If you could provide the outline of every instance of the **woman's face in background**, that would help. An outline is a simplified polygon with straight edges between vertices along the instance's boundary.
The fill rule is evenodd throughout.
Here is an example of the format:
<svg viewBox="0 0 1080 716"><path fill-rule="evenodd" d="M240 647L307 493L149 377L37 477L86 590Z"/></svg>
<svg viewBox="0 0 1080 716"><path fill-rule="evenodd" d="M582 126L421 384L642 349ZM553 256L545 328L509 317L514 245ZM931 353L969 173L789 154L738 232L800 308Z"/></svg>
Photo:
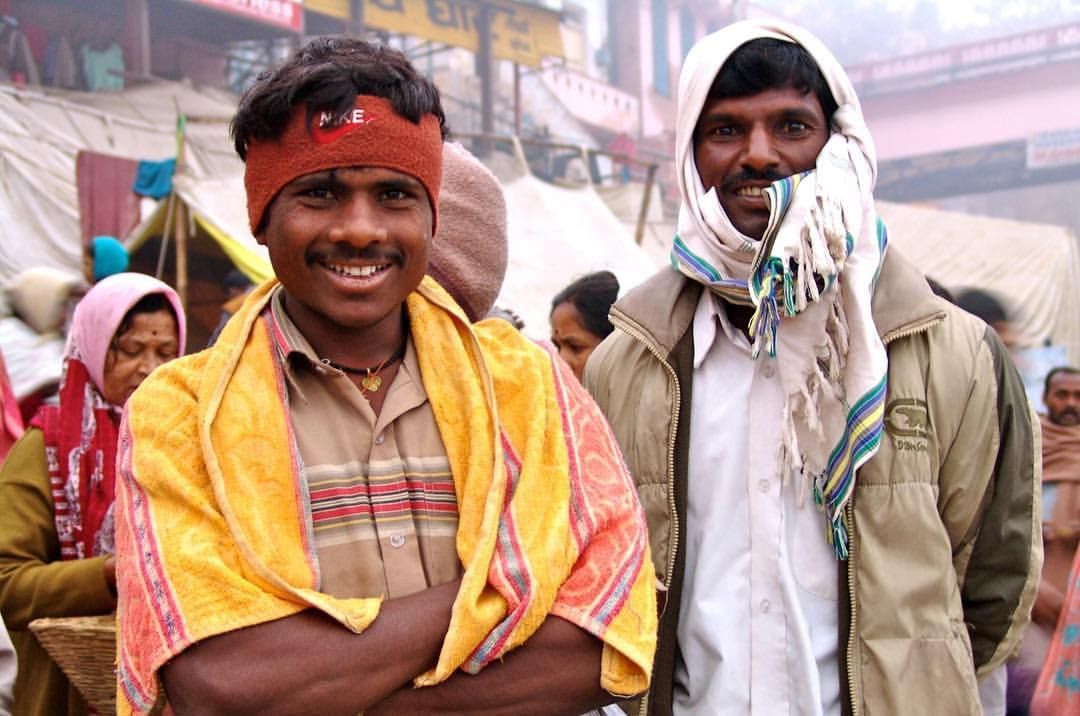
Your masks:
<svg viewBox="0 0 1080 716"><path fill-rule="evenodd" d="M177 357L180 352L176 319L169 309L133 314L127 328L117 332L112 341L105 360L102 394L113 405L122 406L141 383L156 367Z"/></svg>
<svg viewBox="0 0 1080 716"><path fill-rule="evenodd" d="M550 320L552 332L551 339L560 356L571 368L579 381L582 380L583 374L588 357L603 339L586 328L576 307L569 301L558 304L551 313Z"/></svg>

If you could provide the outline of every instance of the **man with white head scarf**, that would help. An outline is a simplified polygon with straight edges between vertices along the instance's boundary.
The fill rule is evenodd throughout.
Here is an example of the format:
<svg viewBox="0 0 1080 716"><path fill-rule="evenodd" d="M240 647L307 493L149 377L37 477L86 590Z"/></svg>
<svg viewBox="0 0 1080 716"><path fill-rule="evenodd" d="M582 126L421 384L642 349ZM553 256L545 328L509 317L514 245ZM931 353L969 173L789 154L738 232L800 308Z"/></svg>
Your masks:
<svg viewBox="0 0 1080 716"><path fill-rule="evenodd" d="M798 27L773 21L736 23L699 41L686 58L679 85L676 155L681 207L671 266L631 292L611 309L616 331L592 354L584 379L612 423L647 511L654 562L665 593L652 687L640 711L657 714L982 714L976 679L991 672L1011 653L1029 616L1041 559L1037 523L1038 435L1018 377L991 329L933 295L923 277L888 245L886 230L873 205L876 154L856 96L843 68L818 40Z"/></svg>

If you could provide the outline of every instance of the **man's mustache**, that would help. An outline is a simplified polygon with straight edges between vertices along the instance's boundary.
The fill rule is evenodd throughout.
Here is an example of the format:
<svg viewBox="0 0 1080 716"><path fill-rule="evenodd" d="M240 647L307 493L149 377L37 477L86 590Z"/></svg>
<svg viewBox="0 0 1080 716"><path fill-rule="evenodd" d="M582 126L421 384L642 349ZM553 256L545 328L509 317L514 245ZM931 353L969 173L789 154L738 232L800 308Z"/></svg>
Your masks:
<svg viewBox="0 0 1080 716"><path fill-rule="evenodd" d="M357 247L342 243L336 243L331 246L310 251L309 256L310 260L334 263L337 262L364 261L394 263L400 260L399 252L389 249L385 245L375 244L369 244L362 247Z"/></svg>
<svg viewBox="0 0 1080 716"><path fill-rule="evenodd" d="M748 169L744 169L736 173L725 178L720 187L722 191L732 191L736 186L747 183L765 181L771 183L782 179L786 176L774 170L768 170L761 172Z"/></svg>

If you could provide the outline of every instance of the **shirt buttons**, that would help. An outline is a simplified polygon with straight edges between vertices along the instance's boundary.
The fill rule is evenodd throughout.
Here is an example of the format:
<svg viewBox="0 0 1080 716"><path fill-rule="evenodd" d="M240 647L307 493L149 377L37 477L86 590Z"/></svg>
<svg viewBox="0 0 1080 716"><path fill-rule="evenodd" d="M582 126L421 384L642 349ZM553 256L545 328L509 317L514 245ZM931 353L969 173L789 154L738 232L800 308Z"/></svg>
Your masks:
<svg viewBox="0 0 1080 716"><path fill-rule="evenodd" d="M762 599L759 604L760 611L764 614L769 612L771 605L768 599Z"/></svg>
<svg viewBox="0 0 1080 716"><path fill-rule="evenodd" d="M405 536L399 534L395 534L390 537L389 542L392 547L397 548L403 547L406 541Z"/></svg>
<svg viewBox="0 0 1080 716"><path fill-rule="evenodd" d="M382 445L385 440L385 432L380 433L375 437L374 442L377 445Z"/></svg>
<svg viewBox="0 0 1080 716"><path fill-rule="evenodd" d="M771 361L766 363L765 363L762 369L762 374L767 378L772 378L775 374L775 367Z"/></svg>
<svg viewBox="0 0 1080 716"><path fill-rule="evenodd" d="M765 479L761 479L758 484L759 490L763 493L767 493L770 488L770 484L769 480Z"/></svg>

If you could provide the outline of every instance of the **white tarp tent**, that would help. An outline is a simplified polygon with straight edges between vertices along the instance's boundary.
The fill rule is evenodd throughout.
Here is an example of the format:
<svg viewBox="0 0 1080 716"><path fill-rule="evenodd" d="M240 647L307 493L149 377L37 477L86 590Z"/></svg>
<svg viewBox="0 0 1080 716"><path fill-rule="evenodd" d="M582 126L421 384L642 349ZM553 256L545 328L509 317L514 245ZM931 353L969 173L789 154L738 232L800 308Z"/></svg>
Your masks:
<svg viewBox="0 0 1080 716"><path fill-rule="evenodd" d="M1080 365L1080 253L1075 235L1065 227L968 215L918 206L895 204L879 201L877 207L886 224L890 242L926 274L954 292L966 288L983 288L1004 298L1015 315L1013 330L1021 347L1039 347L1048 343L1064 347L1072 365Z"/></svg>
<svg viewBox="0 0 1080 716"><path fill-rule="evenodd" d="M186 172L196 178L240 171L241 166L228 142L227 123L235 109L236 99L215 91L205 92L182 83L161 82L117 93L85 93L20 89L0 85L0 224L4 228L5 240L0 242L0 284L32 266L49 266L81 273L81 245L75 165L78 151L88 150L136 160L169 158L176 155L176 117L182 112L197 119L187 125L185 147Z"/></svg>
<svg viewBox="0 0 1080 716"><path fill-rule="evenodd" d="M657 268L670 265L670 253L675 232L675 220L664 216L659 184L654 184L652 190L644 222L640 246ZM630 235L634 236L640 216L645 186L644 182L628 182L614 185L597 187L597 191L606 204L619 219Z"/></svg>
<svg viewBox="0 0 1080 716"><path fill-rule="evenodd" d="M234 265L254 282L260 282L272 276L273 272L266 249L255 240L249 229L242 175L234 173L219 177L196 179L189 176L176 176L172 187L177 198L185 204L194 224L211 238ZM158 201L156 209L130 234L126 242L129 251L135 252L147 239L162 234L168 218L169 199Z"/></svg>
<svg viewBox="0 0 1080 716"><path fill-rule="evenodd" d="M611 211L591 186L575 187L557 186L526 174L504 184L508 212L509 264L506 279L498 299L498 305L514 310L526 322L525 333L537 338L546 338L550 332L548 319L551 299L570 282L584 274L603 269L611 270L624 288L632 287L654 273L657 267L633 240L633 235Z"/></svg>

